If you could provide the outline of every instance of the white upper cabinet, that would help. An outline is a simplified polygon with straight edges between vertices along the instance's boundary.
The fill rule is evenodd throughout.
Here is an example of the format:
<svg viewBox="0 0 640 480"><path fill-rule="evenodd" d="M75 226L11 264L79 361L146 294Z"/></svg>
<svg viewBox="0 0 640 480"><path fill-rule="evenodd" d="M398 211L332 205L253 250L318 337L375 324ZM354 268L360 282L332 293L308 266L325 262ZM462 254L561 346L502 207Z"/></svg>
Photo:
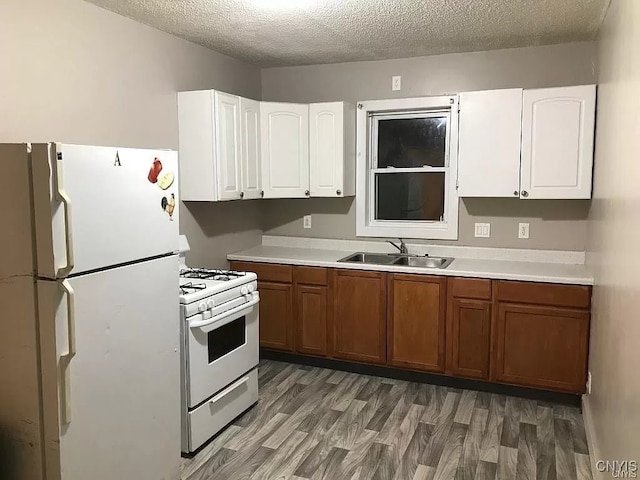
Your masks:
<svg viewBox="0 0 640 480"><path fill-rule="evenodd" d="M261 125L262 187L265 198L302 198L310 195L309 186L309 106L305 104L297 104L262 102L260 109Z"/></svg>
<svg viewBox="0 0 640 480"><path fill-rule="evenodd" d="M309 109L309 159L310 197L339 197L355 195L355 106L343 102L311 103Z"/></svg>
<svg viewBox="0 0 640 480"><path fill-rule="evenodd" d="M520 190L520 156L522 107L523 89L496 90L460 93L459 134L458 195L462 197L518 197Z"/></svg>
<svg viewBox="0 0 640 480"><path fill-rule="evenodd" d="M212 90L178 93L179 156L181 197L185 201L216 201L257 198L261 197L260 158L260 102Z"/></svg>
<svg viewBox="0 0 640 480"><path fill-rule="evenodd" d="M214 92L214 112L215 116L214 131L216 154L216 162L219 198L221 200L233 200L241 198L242 187L241 138L240 98L220 92Z"/></svg>
<svg viewBox="0 0 640 480"><path fill-rule="evenodd" d="M214 112L213 91L178 92L179 155L180 183L180 192L182 201L218 201L217 175L214 159Z"/></svg>
<svg viewBox="0 0 640 480"><path fill-rule="evenodd" d="M241 194L244 199L253 199L261 197L261 177L260 132L260 102L244 98L240 98L242 141L242 192Z"/></svg>
<svg viewBox="0 0 640 480"><path fill-rule="evenodd" d="M591 198L596 89L595 85L525 90L513 89L460 93L460 118L458 177L458 194L462 197L515 197L523 199L586 199Z"/></svg>
<svg viewBox="0 0 640 480"><path fill-rule="evenodd" d="M525 198L538 199L587 199L591 197L596 89L594 85L526 90L523 97L521 186L521 196Z"/></svg>

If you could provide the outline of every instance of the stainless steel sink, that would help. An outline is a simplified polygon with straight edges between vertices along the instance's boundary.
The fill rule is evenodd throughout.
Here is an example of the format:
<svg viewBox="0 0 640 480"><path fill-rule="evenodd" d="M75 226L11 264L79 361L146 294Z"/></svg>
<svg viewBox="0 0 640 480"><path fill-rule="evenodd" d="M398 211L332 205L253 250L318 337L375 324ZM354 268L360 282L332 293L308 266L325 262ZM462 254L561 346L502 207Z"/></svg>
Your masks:
<svg viewBox="0 0 640 480"><path fill-rule="evenodd" d="M415 267L428 268L436 268L443 269L447 267L453 260L453 258L436 257L418 256L404 256L399 258L392 264L397 265L403 265Z"/></svg>
<svg viewBox="0 0 640 480"><path fill-rule="evenodd" d="M359 263L370 264L374 264L389 265L393 263L397 260L398 256L391 254L368 253L362 252L357 252L341 259L337 262Z"/></svg>
<svg viewBox="0 0 640 480"><path fill-rule="evenodd" d="M357 252L341 259L337 262L382 265L399 265L423 268L433 268L444 269L455 259L447 257L434 257L410 255L372 253L362 252Z"/></svg>

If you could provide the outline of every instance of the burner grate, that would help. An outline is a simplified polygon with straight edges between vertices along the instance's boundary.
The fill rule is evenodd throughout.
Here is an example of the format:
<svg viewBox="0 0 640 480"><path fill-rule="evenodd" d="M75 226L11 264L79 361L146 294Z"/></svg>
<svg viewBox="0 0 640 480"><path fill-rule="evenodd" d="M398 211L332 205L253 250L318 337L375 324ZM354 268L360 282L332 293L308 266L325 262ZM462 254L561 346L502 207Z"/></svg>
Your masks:
<svg viewBox="0 0 640 480"><path fill-rule="evenodd" d="M197 268L187 268L180 271L180 277L184 278L203 279L207 280L228 281L245 275L246 273L229 270Z"/></svg>
<svg viewBox="0 0 640 480"><path fill-rule="evenodd" d="M193 282L187 282L189 283L181 284L179 288L182 294L187 294L206 289L208 287L204 284L203 283L195 284L191 283Z"/></svg>

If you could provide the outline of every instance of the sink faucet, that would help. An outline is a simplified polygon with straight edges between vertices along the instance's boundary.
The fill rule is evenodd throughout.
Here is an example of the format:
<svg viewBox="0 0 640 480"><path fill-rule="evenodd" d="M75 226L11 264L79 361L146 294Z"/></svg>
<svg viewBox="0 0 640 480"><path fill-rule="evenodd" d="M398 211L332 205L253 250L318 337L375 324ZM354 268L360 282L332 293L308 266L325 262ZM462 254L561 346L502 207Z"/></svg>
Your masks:
<svg viewBox="0 0 640 480"><path fill-rule="evenodd" d="M399 250L400 254L404 255L408 255L408 250L404 241L402 238L399 238L400 243L398 246L398 244L388 240L387 242L394 246L395 248Z"/></svg>

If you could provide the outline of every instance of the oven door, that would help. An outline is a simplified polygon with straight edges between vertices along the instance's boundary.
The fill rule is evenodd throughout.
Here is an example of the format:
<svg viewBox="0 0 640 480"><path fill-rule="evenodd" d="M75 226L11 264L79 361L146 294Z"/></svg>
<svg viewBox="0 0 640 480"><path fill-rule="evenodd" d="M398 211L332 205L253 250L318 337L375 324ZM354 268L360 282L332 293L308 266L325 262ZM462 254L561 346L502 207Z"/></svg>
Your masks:
<svg viewBox="0 0 640 480"><path fill-rule="evenodd" d="M188 339L186 343L187 351L186 359L188 404L189 409L194 408L235 381L258 364L259 353L258 338L259 333L258 296L256 291L252 299L248 302L207 319L200 315L193 316L188 319L187 330Z"/></svg>

